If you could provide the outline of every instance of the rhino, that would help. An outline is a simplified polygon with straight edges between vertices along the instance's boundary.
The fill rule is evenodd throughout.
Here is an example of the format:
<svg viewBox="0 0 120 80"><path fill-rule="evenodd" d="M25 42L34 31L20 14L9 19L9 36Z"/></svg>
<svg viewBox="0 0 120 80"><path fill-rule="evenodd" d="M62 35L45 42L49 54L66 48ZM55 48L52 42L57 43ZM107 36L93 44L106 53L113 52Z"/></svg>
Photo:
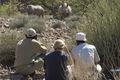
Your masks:
<svg viewBox="0 0 120 80"><path fill-rule="evenodd" d="M67 18L65 17L69 17L72 12L72 10L70 6L66 3L63 3L63 4L59 6L58 11L59 14L62 19Z"/></svg>
<svg viewBox="0 0 120 80"><path fill-rule="evenodd" d="M42 6L38 5L27 5L26 10L29 16L30 15L36 15L40 17L42 17L40 16L44 17L44 10Z"/></svg>

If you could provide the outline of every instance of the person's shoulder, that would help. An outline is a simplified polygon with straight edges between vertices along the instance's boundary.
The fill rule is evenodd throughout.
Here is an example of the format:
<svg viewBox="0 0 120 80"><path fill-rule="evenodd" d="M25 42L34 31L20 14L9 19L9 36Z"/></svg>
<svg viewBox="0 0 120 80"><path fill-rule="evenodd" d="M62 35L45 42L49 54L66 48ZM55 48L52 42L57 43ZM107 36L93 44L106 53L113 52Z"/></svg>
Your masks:
<svg viewBox="0 0 120 80"><path fill-rule="evenodd" d="M62 53L61 55L62 59L66 60L69 59L69 55L66 53Z"/></svg>
<svg viewBox="0 0 120 80"><path fill-rule="evenodd" d="M44 55L46 56L50 56L55 52L49 52Z"/></svg>
<svg viewBox="0 0 120 80"><path fill-rule="evenodd" d="M80 45L75 46L73 49L72 47L72 52L75 51L79 50L80 49Z"/></svg>
<svg viewBox="0 0 120 80"><path fill-rule="evenodd" d="M21 45L24 40L20 40L17 44L17 45Z"/></svg>
<svg viewBox="0 0 120 80"><path fill-rule="evenodd" d="M46 53L45 56L49 56L52 52L48 52L50 53Z"/></svg>
<svg viewBox="0 0 120 80"><path fill-rule="evenodd" d="M38 40L32 39L32 42L39 43L40 43Z"/></svg>
<svg viewBox="0 0 120 80"><path fill-rule="evenodd" d="M73 48L71 49L74 50L78 48L78 47L78 45Z"/></svg>
<svg viewBox="0 0 120 80"><path fill-rule="evenodd" d="M66 53L62 52L61 56L66 57L70 56Z"/></svg>
<svg viewBox="0 0 120 80"><path fill-rule="evenodd" d="M51 57L53 52L50 52L45 54L45 59L49 57Z"/></svg>
<svg viewBox="0 0 120 80"><path fill-rule="evenodd" d="M42 45L42 43L41 42L34 39L32 39L32 43L38 45Z"/></svg>
<svg viewBox="0 0 120 80"><path fill-rule="evenodd" d="M85 45L89 48L94 48L92 49L97 48L95 46L91 44L90 44Z"/></svg>

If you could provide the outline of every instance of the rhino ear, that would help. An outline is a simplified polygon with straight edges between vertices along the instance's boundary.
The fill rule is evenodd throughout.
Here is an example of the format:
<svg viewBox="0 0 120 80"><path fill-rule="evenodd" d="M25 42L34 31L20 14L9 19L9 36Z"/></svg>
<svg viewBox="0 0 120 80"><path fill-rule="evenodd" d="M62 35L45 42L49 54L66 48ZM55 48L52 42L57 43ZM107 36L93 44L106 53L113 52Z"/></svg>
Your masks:
<svg viewBox="0 0 120 80"><path fill-rule="evenodd" d="M64 3L62 3L62 8L64 5Z"/></svg>
<svg viewBox="0 0 120 80"><path fill-rule="evenodd" d="M68 7L68 3L64 3L66 4L65 7L67 8Z"/></svg>
<svg viewBox="0 0 120 80"><path fill-rule="evenodd" d="M65 7L68 7L68 3L67 6Z"/></svg>

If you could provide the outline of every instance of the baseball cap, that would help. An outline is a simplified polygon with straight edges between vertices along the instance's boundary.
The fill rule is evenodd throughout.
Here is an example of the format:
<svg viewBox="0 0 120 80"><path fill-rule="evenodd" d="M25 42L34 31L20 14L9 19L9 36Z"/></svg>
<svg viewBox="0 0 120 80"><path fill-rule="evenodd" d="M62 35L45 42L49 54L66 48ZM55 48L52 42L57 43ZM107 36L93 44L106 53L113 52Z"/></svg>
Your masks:
<svg viewBox="0 0 120 80"><path fill-rule="evenodd" d="M28 37L33 37L37 35L36 31L32 28L28 28L30 29L27 29L25 33L27 36Z"/></svg>

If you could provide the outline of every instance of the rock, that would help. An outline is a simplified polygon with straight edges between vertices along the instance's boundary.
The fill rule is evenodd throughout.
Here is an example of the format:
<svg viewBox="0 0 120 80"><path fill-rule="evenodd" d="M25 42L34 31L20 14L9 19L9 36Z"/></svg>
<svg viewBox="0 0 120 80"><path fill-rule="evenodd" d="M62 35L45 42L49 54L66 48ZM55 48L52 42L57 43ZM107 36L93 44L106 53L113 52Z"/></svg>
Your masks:
<svg viewBox="0 0 120 80"><path fill-rule="evenodd" d="M11 80L28 80L28 78L23 76L24 75L16 74L11 74L10 76Z"/></svg>
<svg viewBox="0 0 120 80"><path fill-rule="evenodd" d="M44 37L44 34L38 34L38 37Z"/></svg>
<svg viewBox="0 0 120 80"><path fill-rule="evenodd" d="M71 39L71 37L66 35L66 36L63 37L66 39Z"/></svg>
<svg viewBox="0 0 120 80"><path fill-rule="evenodd" d="M50 33L51 32L55 32L55 29L53 28L49 28Z"/></svg>
<svg viewBox="0 0 120 80"><path fill-rule="evenodd" d="M56 28L57 31L61 31L61 29L60 28Z"/></svg>
<svg viewBox="0 0 120 80"><path fill-rule="evenodd" d="M11 21L9 20L11 19L7 19L7 22Z"/></svg>
<svg viewBox="0 0 120 80"><path fill-rule="evenodd" d="M4 27L2 25L1 32L1 33L5 33L6 32Z"/></svg>
<svg viewBox="0 0 120 80"><path fill-rule="evenodd" d="M9 25L8 24L4 24L5 29L6 28L9 28Z"/></svg>
<svg viewBox="0 0 120 80"><path fill-rule="evenodd" d="M0 28L1 27L4 25L0 24Z"/></svg>

